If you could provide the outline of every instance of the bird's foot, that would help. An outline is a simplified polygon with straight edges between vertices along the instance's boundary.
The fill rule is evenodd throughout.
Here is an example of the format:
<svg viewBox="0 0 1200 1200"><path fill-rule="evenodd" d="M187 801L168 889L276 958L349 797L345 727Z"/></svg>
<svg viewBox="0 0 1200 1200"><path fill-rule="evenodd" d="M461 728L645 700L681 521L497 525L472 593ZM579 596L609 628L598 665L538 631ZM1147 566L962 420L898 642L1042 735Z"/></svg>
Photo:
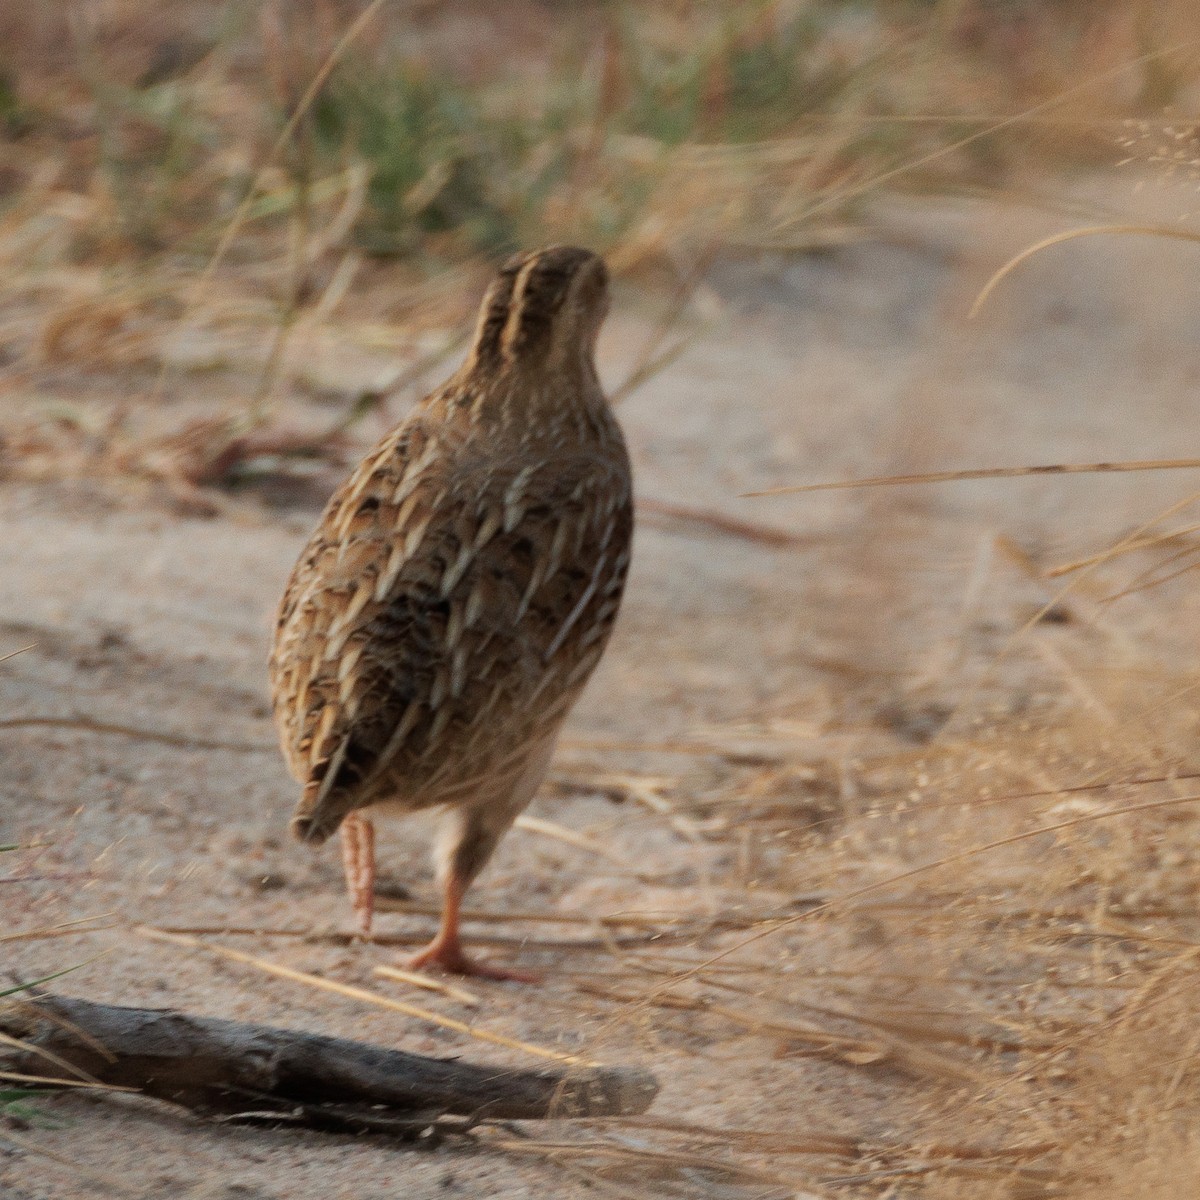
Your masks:
<svg viewBox="0 0 1200 1200"><path fill-rule="evenodd" d="M408 961L408 968L413 970L434 967L448 973L487 979L528 983L540 983L542 978L538 974L499 967L468 957L458 942L435 938L427 947Z"/></svg>

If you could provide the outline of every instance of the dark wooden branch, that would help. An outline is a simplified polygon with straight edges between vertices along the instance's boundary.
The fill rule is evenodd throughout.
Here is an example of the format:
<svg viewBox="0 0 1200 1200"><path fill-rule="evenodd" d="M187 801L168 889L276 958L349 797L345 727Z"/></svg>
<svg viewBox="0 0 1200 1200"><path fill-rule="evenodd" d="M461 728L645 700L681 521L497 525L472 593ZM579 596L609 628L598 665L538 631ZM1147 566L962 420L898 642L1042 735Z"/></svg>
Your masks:
<svg viewBox="0 0 1200 1200"><path fill-rule="evenodd" d="M530 1070L427 1057L373 1045L294 1030L189 1015L173 1010L110 1006L57 995L41 994L0 1009L0 1031L32 1048L0 1042L0 1070L67 1081L84 1077L106 1084L128 1087L208 1116L329 1129L413 1134L445 1115L503 1119L559 1118L642 1114L650 1106L659 1088L652 1075L641 1069L570 1066Z"/></svg>

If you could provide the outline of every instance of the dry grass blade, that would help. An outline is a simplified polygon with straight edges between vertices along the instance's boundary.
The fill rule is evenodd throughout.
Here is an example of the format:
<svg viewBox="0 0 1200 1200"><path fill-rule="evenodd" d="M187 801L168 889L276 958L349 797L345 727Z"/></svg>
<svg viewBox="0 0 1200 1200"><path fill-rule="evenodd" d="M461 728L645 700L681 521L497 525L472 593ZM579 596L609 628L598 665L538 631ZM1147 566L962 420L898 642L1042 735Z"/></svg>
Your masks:
<svg viewBox="0 0 1200 1200"><path fill-rule="evenodd" d="M1140 573L1131 584L1104 597L1101 603L1110 604L1120 599L1161 586L1171 580L1197 569L1200 564L1196 559L1198 552L1197 547L1188 547ZM1173 570L1165 570L1166 566L1181 559L1191 559Z"/></svg>
<svg viewBox="0 0 1200 1200"><path fill-rule="evenodd" d="M651 914L640 913L591 915L523 910L481 910L469 909L460 913L461 921L491 924L522 923L538 923L594 927L598 925L617 928L633 928L658 931L662 928L662 919ZM380 910L437 918L441 912L437 906L380 897Z"/></svg>
<svg viewBox="0 0 1200 1200"><path fill-rule="evenodd" d="M1007 1037L961 1028L959 1014L917 1012L908 1018L871 1016L855 1012L843 1011L828 1005L810 1005L811 1010L838 1019L925 1041L942 1042L973 1048L985 1048L992 1051L1011 1053L1048 1048L1027 1038Z"/></svg>
<svg viewBox="0 0 1200 1200"><path fill-rule="evenodd" d="M46 940L58 938L83 935L115 928L116 924L94 924L96 922L114 917L115 913L110 912L89 917L79 918L52 926L28 930L23 930L9 934L0 935L0 943L37 940Z"/></svg>
<svg viewBox="0 0 1200 1200"><path fill-rule="evenodd" d="M0 1044L7 1045L38 1056L68 1072L76 1078L74 1082L88 1086L104 1086L89 1075L54 1052L11 1036L5 1033L0 1033ZM5 1077L11 1078L11 1074Z"/></svg>
<svg viewBox="0 0 1200 1200"><path fill-rule="evenodd" d="M969 312L969 317L974 318L1000 283L1019 266L1047 248L1081 238L1103 235L1135 235L1159 237L1196 243L1200 241L1200 234L1169 227L1134 224L1110 224L1087 227L1064 232L1041 240L1012 258L991 277L978 294Z"/></svg>
<svg viewBox="0 0 1200 1200"><path fill-rule="evenodd" d="M177 925L156 927L161 933L185 937L232 936L263 938L298 938L318 940L318 932L311 926L276 927L256 926L238 926L228 924L224 925ZM346 942L350 940L352 935L346 935Z"/></svg>
<svg viewBox="0 0 1200 1200"><path fill-rule="evenodd" d="M58 1088L88 1089L129 1093L137 1094L140 1089L85 1079L65 1079L61 1077L36 1075L0 1070L0 1079L12 1082L27 1083Z"/></svg>
<svg viewBox="0 0 1200 1200"><path fill-rule="evenodd" d="M574 1142L554 1142L531 1139L488 1138L488 1145L516 1153L533 1154L553 1159L573 1159L599 1157L646 1166L681 1168L690 1171L703 1171L760 1183L794 1188L796 1181L777 1174L715 1157L686 1152L676 1152L621 1145L598 1140Z"/></svg>
<svg viewBox="0 0 1200 1200"><path fill-rule="evenodd" d="M864 896L927 874L1030 839L1110 819L1200 802L1200 794L1192 794L1085 815L1042 826L988 842L890 876L826 901L796 915L766 922L762 927L695 966L689 968L652 990L644 1000L649 1002L702 974L707 969L739 951L787 929L837 908L845 908Z"/></svg>
<svg viewBox="0 0 1200 1200"><path fill-rule="evenodd" d="M674 1133L724 1146L736 1145L767 1152L773 1155L800 1155L855 1160L871 1157L885 1157L893 1159L913 1153L913 1147L874 1140L867 1140L832 1134L798 1134L792 1129L709 1126L666 1118L642 1117L605 1119L599 1123L605 1128L615 1127ZM967 1164L985 1160L997 1163L1025 1162L1044 1157L1058 1148L1052 1141L1016 1146L995 1146L925 1143L920 1146L920 1157L925 1160Z"/></svg>
<svg viewBox="0 0 1200 1200"><path fill-rule="evenodd" d="M280 965L234 949L209 943L195 937L177 934L146 926L135 929L139 936L198 950L245 964L263 972L378 1007L396 1011L473 1038L549 1060L579 1066L599 1065L584 1058L538 1046L473 1026L459 1020L361 988L341 983Z"/></svg>
<svg viewBox="0 0 1200 1200"><path fill-rule="evenodd" d="M639 513L663 519L662 523L666 528L682 527L741 539L772 548L806 549L828 540L819 535L802 534L729 516L718 511L641 497L636 504Z"/></svg>
<svg viewBox="0 0 1200 1200"><path fill-rule="evenodd" d="M674 290L672 300L664 316L645 343L625 380L613 390L610 400L613 405L619 405L650 379L670 365L687 349L691 339L683 338L673 345L664 349L663 344L671 332L682 319L696 293L703 283L718 254L719 245L709 245L696 259Z"/></svg>
<svg viewBox="0 0 1200 1200"><path fill-rule="evenodd" d="M1036 610L1010 634L1001 648L992 658L989 669L993 668L1008 657L1023 637L1045 617L1053 611L1099 567L1098 563L1084 568L1070 581ZM1168 506L1117 540L1113 548L1114 554L1122 553L1125 547L1143 538L1154 525L1190 506L1200 499L1200 492L1192 492ZM961 709L973 700L984 679L981 675L963 697L959 698L956 708ZM1179 464L1191 466L1190 462Z"/></svg>
<svg viewBox="0 0 1200 1200"><path fill-rule="evenodd" d="M414 972L386 965L376 965L372 973L379 977L408 984L420 988L437 992L471 1007L478 1007L482 1002L480 997L455 985Z"/></svg>
<svg viewBox="0 0 1200 1200"><path fill-rule="evenodd" d="M825 1050L829 1050L848 1060L860 1063L878 1062L890 1056L884 1043L835 1033L792 1021L762 1017L723 1005L700 1003L696 1007L755 1032L775 1034Z"/></svg>
<svg viewBox="0 0 1200 1200"><path fill-rule="evenodd" d="M800 212L789 224L794 225L805 222L820 213L856 197L877 190L884 184L945 157L956 154L987 137L1039 117L1045 112L1104 82L1133 72L1151 63L1194 49L1199 43L1194 38L1166 47L1150 51L1105 70L1089 74L1071 86L1057 91L1048 99L982 128L925 154L909 159L892 168L874 174L848 187L835 189Z"/></svg>
<svg viewBox="0 0 1200 1200"><path fill-rule="evenodd" d="M274 744L244 742L232 740L201 738L189 735L101 721L87 717L66 717L32 716L28 717L0 719L0 730L28 728L60 728L98 734L119 736L189 749L210 750L225 750L242 753L276 753L278 748Z"/></svg>
<svg viewBox="0 0 1200 1200"><path fill-rule="evenodd" d="M623 870L632 870L629 863L621 858L606 846L589 836L555 822L523 813L514 821L514 828L549 838L588 852L602 858Z"/></svg>
<svg viewBox="0 0 1200 1200"><path fill-rule="evenodd" d="M1110 547L1098 553L1074 560L1049 569L1044 572L1045 578L1055 578L1111 560L1119 555L1168 543L1200 531L1200 523L1193 523L1185 526L1140 538L1117 549ZM1184 550L1191 552L1196 547L1189 545Z"/></svg>
<svg viewBox="0 0 1200 1200"><path fill-rule="evenodd" d="M259 168L227 225L211 257L189 291L180 323L184 322L197 305L249 214L272 165L295 134L299 126L339 62L384 5L384 0L373 0L355 19L340 38L310 82L267 154L266 160Z"/></svg>
<svg viewBox="0 0 1200 1200"><path fill-rule="evenodd" d="M1195 986L1195 977L1185 978L1174 987L1167 986L1168 980L1184 966L1194 967L1200 952L1199 945L1169 959L1144 982L1110 1015L1068 1035L1061 1035L1052 1049L1025 1059L1021 1071L1004 1075L998 1082L978 1094L974 1100L993 1104L1005 1093L1021 1086L1024 1081L1053 1071L1055 1067L1089 1046L1103 1045L1118 1036L1123 1027L1191 991ZM956 1110L945 1115L952 1121L961 1115ZM1063 1150L1062 1144L1046 1148L1051 1152Z"/></svg>
<svg viewBox="0 0 1200 1200"><path fill-rule="evenodd" d="M819 1053L832 1054L838 1059L856 1066L872 1066L885 1061L902 1069L974 1085L981 1083L985 1077L984 1072L971 1064L931 1050L925 1042L931 1040L929 1032L918 1027L908 1027L909 1039L902 1042L897 1039L864 1039L835 1034L792 1021L759 1017L725 1005L706 1005L705 1010L754 1032L767 1033L810 1046Z"/></svg>
<svg viewBox="0 0 1200 1200"><path fill-rule="evenodd" d="M1069 464L1051 464L969 469L913 474L869 477L804 485L792 485L740 494L746 498L887 486L899 486L987 479L1034 476L1098 473L1115 473L1191 469L1200 469L1200 459L1176 460L1138 460Z"/></svg>
<svg viewBox="0 0 1200 1200"><path fill-rule="evenodd" d="M643 1116L636 1118L614 1118L602 1120L603 1127L619 1127L676 1133L712 1141L725 1145L736 1142L758 1145L777 1153L807 1154L851 1159L858 1158L863 1152L863 1143L858 1139L841 1135L809 1133L799 1136L792 1130L773 1128L746 1128L711 1126L668 1118Z"/></svg>
<svg viewBox="0 0 1200 1200"><path fill-rule="evenodd" d="M635 367L625 381L614 390L610 401L617 406L630 396L647 381L668 367L688 349L692 339L685 339L665 349L653 354Z"/></svg>
<svg viewBox="0 0 1200 1200"><path fill-rule="evenodd" d="M481 946L508 949L534 948L559 952L607 950L694 940L699 931L689 927L678 929L649 925L644 932L618 935L605 931L605 935L591 938L541 938L522 935L507 936L478 934L472 937L473 943ZM334 932L306 927L186 926L159 926L162 933L187 937L200 936L239 936L269 938L298 938L317 944L348 946L361 942L362 935L357 932ZM428 940L427 935L414 932L398 934L372 934L370 944L383 947L424 945ZM387 912L387 906L381 903L379 910ZM744 922L735 928L746 928ZM581 924L597 924L585 921Z"/></svg>
<svg viewBox="0 0 1200 1200"><path fill-rule="evenodd" d="M113 948L109 948L91 956L83 961L44 975L36 979L18 982L0 991L0 1000L27 992L32 992L41 985L69 974L105 957L113 952Z"/></svg>
<svg viewBox="0 0 1200 1200"><path fill-rule="evenodd" d="M742 751L710 739L642 740L588 736L564 736L557 745L562 749L586 750L674 755L692 757L707 756L744 758ZM764 754L768 761L777 760L780 755Z"/></svg>

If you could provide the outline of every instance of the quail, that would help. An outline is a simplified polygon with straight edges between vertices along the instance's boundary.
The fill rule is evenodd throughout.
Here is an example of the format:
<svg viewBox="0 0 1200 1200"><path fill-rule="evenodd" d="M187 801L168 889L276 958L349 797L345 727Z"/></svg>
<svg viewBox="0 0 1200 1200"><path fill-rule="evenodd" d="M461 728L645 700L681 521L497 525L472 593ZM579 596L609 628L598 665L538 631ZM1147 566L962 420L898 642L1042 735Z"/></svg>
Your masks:
<svg viewBox="0 0 1200 1200"><path fill-rule="evenodd" d="M528 978L467 957L458 929L463 895L541 784L561 725L604 652L618 612L630 560L633 521L631 471L623 436L598 380L593 349L609 304L607 271L602 258L585 249L557 246L513 257L498 272L483 299L469 352L461 368L377 444L333 495L291 574L278 612L270 671L275 717L287 766L303 789L290 826L301 841L318 846L340 830L347 887L362 928L369 933L373 904L375 815L442 809L434 852L443 905L438 933L411 964L498 978Z"/></svg>

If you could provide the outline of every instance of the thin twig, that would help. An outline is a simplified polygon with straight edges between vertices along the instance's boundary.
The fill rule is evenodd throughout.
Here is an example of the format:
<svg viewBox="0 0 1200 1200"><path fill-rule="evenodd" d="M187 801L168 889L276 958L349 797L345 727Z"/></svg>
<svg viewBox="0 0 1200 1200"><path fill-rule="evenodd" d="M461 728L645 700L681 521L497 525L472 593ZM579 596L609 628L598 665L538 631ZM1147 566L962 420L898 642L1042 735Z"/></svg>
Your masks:
<svg viewBox="0 0 1200 1200"><path fill-rule="evenodd" d="M807 549L827 541L824 536L798 533L729 516L719 511L641 497L636 504L639 513L664 518L669 528L678 525L694 527L699 531L733 537L773 548L790 549Z"/></svg>

